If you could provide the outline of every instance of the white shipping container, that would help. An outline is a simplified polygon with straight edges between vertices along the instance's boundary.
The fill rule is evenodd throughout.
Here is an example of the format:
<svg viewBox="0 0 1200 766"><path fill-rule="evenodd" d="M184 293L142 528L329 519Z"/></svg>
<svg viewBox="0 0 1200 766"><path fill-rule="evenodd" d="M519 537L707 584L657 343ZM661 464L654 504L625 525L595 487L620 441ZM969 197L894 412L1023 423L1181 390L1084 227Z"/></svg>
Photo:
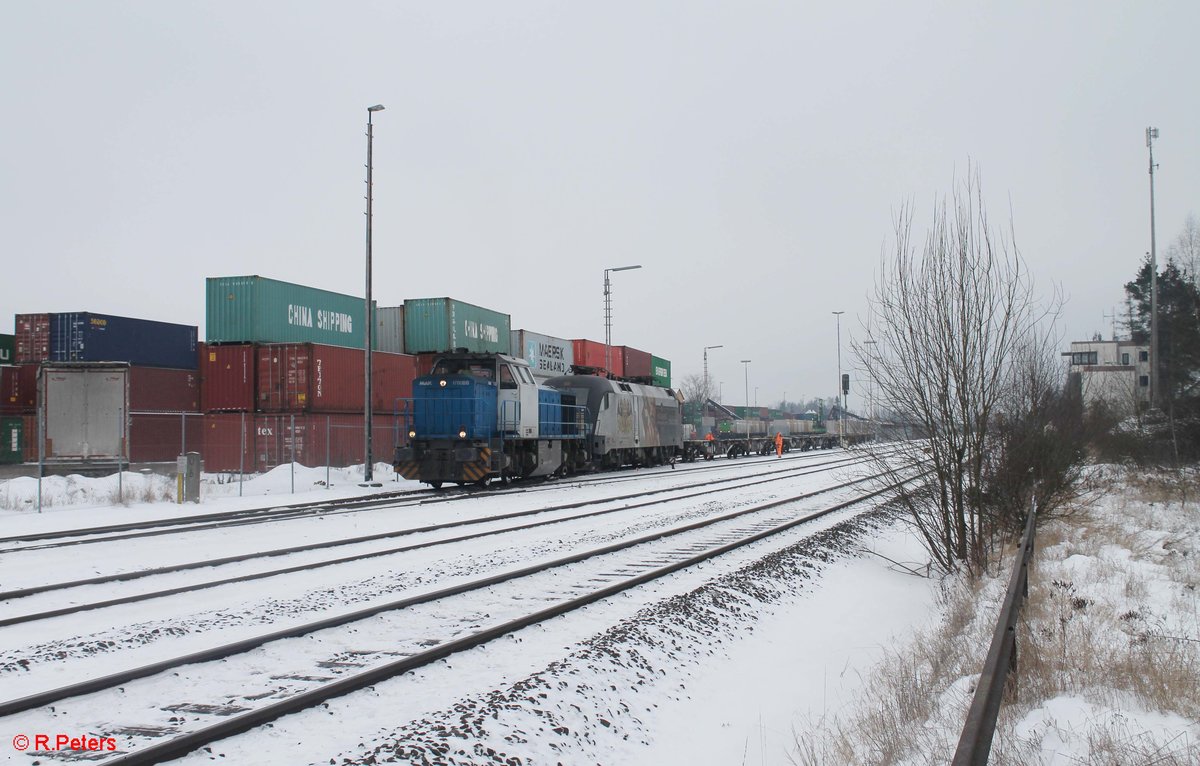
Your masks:
<svg viewBox="0 0 1200 766"><path fill-rule="evenodd" d="M573 345L572 341L525 330L513 330L511 334L511 346L513 354L528 361L535 377L541 379L569 375L574 362Z"/></svg>
<svg viewBox="0 0 1200 766"><path fill-rule="evenodd" d="M404 353L404 306L392 307L376 307L376 325L374 329L375 337L373 338L375 350L393 353Z"/></svg>

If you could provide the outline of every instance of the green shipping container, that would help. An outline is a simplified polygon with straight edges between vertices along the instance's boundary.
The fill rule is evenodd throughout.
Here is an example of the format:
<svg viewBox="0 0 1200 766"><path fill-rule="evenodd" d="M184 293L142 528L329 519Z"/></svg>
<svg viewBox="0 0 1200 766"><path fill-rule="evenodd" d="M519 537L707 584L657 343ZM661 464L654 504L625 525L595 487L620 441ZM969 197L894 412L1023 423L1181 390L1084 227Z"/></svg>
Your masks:
<svg viewBox="0 0 1200 766"><path fill-rule="evenodd" d="M300 343L307 342L354 348L363 348L365 337L364 300L356 297L256 276L207 278L205 340L209 343Z"/></svg>
<svg viewBox="0 0 1200 766"><path fill-rule="evenodd" d="M24 443L24 427L22 417L0 419L0 464L14 464L23 462Z"/></svg>
<svg viewBox="0 0 1200 766"><path fill-rule="evenodd" d="M656 356L652 356L652 362L651 371L654 385L666 388L670 388L671 384L671 362Z"/></svg>
<svg viewBox="0 0 1200 766"><path fill-rule="evenodd" d="M0 364L10 365L14 363L15 345L15 335L0 334Z"/></svg>
<svg viewBox="0 0 1200 766"><path fill-rule="evenodd" d="M511 353L510 316L471 304L449 298L407 299L404 304L404 332L406 353L410 354L446 352L461 348L477 353Z"/></svg>

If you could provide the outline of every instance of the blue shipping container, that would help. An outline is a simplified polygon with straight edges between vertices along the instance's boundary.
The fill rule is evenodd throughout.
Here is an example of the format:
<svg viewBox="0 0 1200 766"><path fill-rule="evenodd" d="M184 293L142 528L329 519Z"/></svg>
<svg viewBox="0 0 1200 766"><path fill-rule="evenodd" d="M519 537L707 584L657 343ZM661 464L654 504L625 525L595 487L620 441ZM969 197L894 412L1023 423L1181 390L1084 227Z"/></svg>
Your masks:
<svg viewBox="0 0 1200 766"><path fill-rule="evenodd" d="M197 352L198 327L86 312L51 314L49 360L59 362L127 362L133 365L185 369L197 369Z"/></svg>

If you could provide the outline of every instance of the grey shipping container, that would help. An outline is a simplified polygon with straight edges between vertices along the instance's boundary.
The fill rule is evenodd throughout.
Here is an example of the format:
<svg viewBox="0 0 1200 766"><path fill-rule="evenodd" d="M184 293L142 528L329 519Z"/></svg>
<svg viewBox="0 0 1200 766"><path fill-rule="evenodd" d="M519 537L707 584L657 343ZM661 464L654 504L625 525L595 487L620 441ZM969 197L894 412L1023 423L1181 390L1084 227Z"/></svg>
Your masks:
<svg viewBox="0 0 1200 766"><path fill-rule="evenodd" d="M373 345L377 350L392 353L404 353L404 305L393 307L376 307L375 335Z"/></svg>
<svg viewBox="0 0 1200 766"><path fill-rule="evenodd" d="M461 348L478 353L511 353L510 316L471 304L444 297L406 300L404 306L405 353L413 354L446 352Z"/></svg>
<svg viewBox="0 0 1200 766"><path fill-rule="evenodd" d="M128 367L124 365L82 364L43 365L40 370L40 387L45 415L45 455L48 460L125 460L128 424Z"/></svg>
<svg viewBox="0 0 1200 766"><path fill-rule="evenodd" d="M365 300L357 297L251 275L253 276L209 277L206 283L206 319L205 338L207 343L300 343L307 342L338 346L362 348L365 340Z"/></svg>
<svg viewBox="0 0 1200 766"><path fill-rule="evenodd" d="M546 378L570 375L574 362L573 341L536 333L524 329L511 331L511 354L529 361L534 377Z"/></svg>

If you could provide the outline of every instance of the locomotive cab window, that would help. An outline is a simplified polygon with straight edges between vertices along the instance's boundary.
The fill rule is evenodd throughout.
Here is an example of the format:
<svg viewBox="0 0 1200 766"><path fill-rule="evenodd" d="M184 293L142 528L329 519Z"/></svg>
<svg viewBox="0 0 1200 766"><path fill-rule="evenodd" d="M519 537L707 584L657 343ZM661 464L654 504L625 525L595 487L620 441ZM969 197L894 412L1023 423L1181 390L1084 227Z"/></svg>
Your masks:
<svg viewBox="0 0 1200 766"><path fill-rule="evenodd" d="M499 384L501 389L513 389L517 388L517 382L515 378L511 367L506 364L499 365Z"/></svg>
<svg viewBox="0 0 1200 766"><path fill-rule="evenodd" d="M518 367L517 370L522 381L531 385L537 385L532 375L528 369L524 367Z"/></svg>

